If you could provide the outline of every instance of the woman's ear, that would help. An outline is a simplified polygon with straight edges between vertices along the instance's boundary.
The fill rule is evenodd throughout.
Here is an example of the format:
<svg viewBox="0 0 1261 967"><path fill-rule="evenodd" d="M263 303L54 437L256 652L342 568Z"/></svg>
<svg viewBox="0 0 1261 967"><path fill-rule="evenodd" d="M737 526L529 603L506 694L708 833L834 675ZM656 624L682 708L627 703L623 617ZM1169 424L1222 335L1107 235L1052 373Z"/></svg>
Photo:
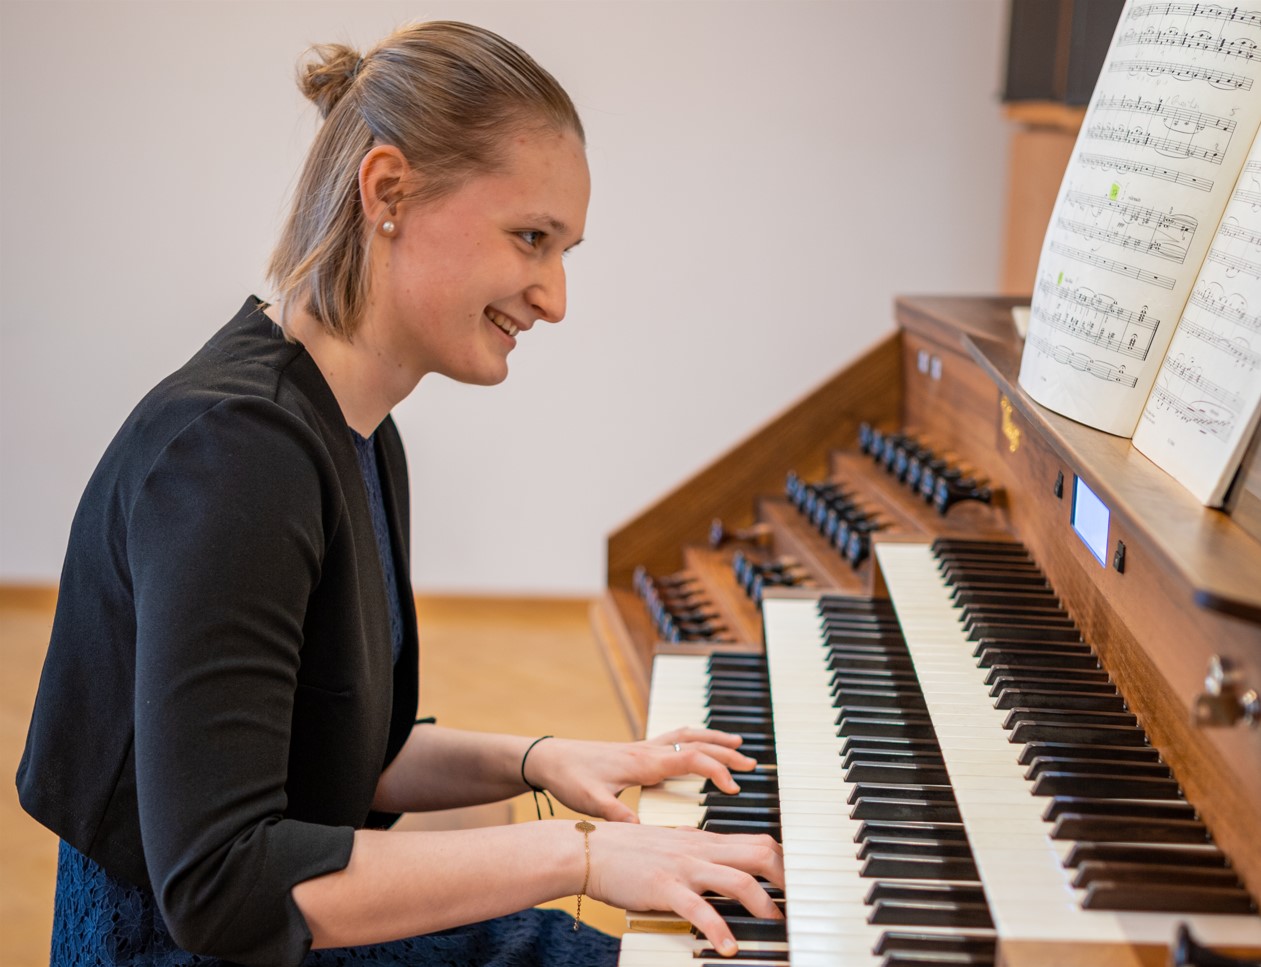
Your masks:
<svg viewBox="0 0 1261 967"><path fill-rule="evenodd" d="M409 166L399 149L391 145L379 145L372 148L364 157L359 166L358 178L361 202L366 223L376 232L385 221L397 222L398 205L406 193L405 184L409 174Z"/></svg>

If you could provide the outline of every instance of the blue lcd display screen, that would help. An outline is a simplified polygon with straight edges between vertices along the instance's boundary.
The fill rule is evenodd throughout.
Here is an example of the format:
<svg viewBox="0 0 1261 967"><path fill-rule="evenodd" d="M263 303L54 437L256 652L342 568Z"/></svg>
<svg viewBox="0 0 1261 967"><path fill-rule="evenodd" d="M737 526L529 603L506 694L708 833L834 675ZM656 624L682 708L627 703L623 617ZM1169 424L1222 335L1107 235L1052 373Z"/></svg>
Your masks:
<svg viewBox="0 0 1261 967"><path fill-rule="evenodd" d="M1073 487L1072 514L1071 522L1074 530L1101 565L1106 566L1110 512L1106 505L1099 498L1080 478L1075 476Z"/></svg>

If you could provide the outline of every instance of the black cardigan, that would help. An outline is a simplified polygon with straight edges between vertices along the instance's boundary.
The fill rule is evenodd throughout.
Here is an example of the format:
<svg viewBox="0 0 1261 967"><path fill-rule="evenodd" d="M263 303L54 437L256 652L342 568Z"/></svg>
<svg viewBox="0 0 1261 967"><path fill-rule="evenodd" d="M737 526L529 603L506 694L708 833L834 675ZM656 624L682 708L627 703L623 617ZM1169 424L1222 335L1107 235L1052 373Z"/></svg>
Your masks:
<svg viewBox="0 0 1261 967"><path fill-rule="evenodd" d="M411 731L417 704L416 630L408 567L408 486L401 440L389 418L376 431L376 446L404 616L403 655L392 665L389 611L362 475L340 407L309 354L283 337L254 298L184 366L146 395L115 437L88 484L72 526L52 635L17 781L22 805L31 815L116 876L153 889L174 940L187 949L245 963L298 964L310 947L311 934L289 895L293 884L348 864L354 828L392 821L369 810L377 780Z"/></svg>

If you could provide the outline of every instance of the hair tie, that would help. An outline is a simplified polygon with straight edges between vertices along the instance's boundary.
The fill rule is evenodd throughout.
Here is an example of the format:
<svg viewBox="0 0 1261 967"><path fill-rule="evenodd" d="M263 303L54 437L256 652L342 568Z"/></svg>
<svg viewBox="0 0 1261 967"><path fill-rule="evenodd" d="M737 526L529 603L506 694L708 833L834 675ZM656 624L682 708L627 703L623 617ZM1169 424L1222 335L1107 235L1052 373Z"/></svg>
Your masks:
<svg viewBox="0 0 1261 967"><path fill-rule="evenodd" d="M364 63L364 59L361 55L357 60L353 68L347 71L347 76L352 83L358 76Z"/></svg>
<svg viewBox="0 0 1261 967"><path fill-rule="evenodd" d="M553 737L552 735L544 735L531 742L522 757L520 773L522 781L532 792L538 817L541 821L541 808L538 797L541 792L548 805L550 815L555 816L554 806L545 788L535 785L528 780L525 773L526 761L530 753L540 742Z"/></svg>

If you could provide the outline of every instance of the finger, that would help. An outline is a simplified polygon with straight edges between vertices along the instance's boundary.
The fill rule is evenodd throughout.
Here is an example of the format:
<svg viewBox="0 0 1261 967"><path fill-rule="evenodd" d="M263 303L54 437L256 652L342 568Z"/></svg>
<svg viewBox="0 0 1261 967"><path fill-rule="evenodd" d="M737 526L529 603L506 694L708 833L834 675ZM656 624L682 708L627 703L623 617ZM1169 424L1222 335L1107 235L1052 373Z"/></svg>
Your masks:
<svg viewBox="0 0 1261 967"><path fill-rule="evenodd" d="M678 754L681 766L686 772L712 780L717 788L726 794L737 794L740 789L727 767L696 747L683 747Z"/></svg>
<svg viewBox="0 0 1261 967"><path fill-rule="evenodd" d="M717 745L710 743L699 743L691 747L703 752L720 762L728 768L740 771L752 771L758 764L756 759L729 747Z"/></svg>
<svg viewBox="0 0 1261 967"><path fill-rule="evenodd" d="M683 892L676 902L671 903L671 908L680 916L692 923L721 955L729 957L738 953L738 946L730 928L712 906L696 893L682 888Z"/></svg>
<svg viewBox="0 0 1261 967"><path fill-rule="evenodd" d="M718 839L718 852L712 856L714 861L741 871L752 876L759 876L780 887L784 886L783 857L783 847L771 837L763 834L715 834Z"/></svg>
<svg viewBox="0 0 1261 967"><path fill-rule="evenodd" d="M692 727L678 730L684 734L684 738L677 741L704 742L719 745L729 748L737 748L743 743L743 739L740 735L720 730Z"/></svg>
<svg viewBox="0 0 1261 967"><path fill-rule="evenodd" d="M730 875L727 882L719 887L719 892L741 903L752 916L770 919L784 919L781 908L753 876L733 869L729 871Z"/></svg>

